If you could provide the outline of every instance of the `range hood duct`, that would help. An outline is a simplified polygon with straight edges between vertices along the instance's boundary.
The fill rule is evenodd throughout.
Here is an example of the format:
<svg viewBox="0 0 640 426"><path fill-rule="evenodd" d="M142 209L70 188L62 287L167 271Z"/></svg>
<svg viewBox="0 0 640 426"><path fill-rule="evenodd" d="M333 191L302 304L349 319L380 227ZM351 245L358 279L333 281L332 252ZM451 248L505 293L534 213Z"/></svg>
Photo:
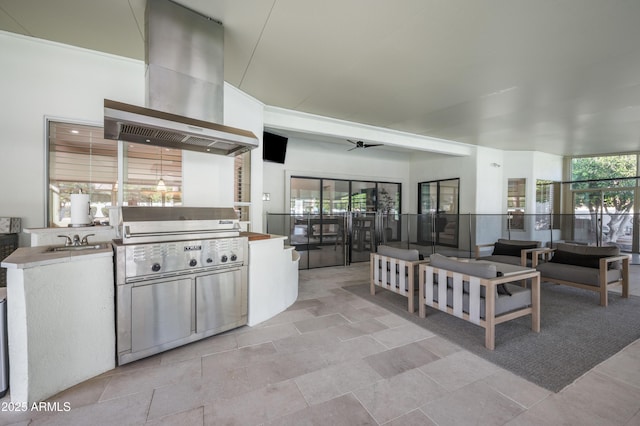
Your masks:
<svg viewBox="0 0 640 426"><path fill-rule="evenodd" d="M234 156L258 147L258 139L252 132L218 124L223 122L223 56L224 30L221 24L207 17L168 0L147 0L145 16L146 108L104 99L104 128L105 138L222 155Z"/></svg>

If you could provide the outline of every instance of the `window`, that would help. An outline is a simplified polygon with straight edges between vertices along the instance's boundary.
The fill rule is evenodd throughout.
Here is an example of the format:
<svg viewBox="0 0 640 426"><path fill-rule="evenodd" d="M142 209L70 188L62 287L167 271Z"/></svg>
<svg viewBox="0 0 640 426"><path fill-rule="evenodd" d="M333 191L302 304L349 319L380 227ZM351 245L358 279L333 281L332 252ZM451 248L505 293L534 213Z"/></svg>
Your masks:
<svg viewBox="0 0 640 426"><path fill-rule="evenodd" d="M182 150L125 142L124 147L123 176L123 205L130 206L177 206L182 205Z"/></svg>
<svg viewBox="0 0 640 426"><path fill-rule="evenodd" d="M616 244L623 250L631 250L633 246L638 247L638 231L634 229L634 206L637 194L638 155L611 155L591 157L577 157L571 159L571 196L573 207L574 220L573 239L598 244Z"/></svg>
<svg viewBox="0 0 640 426"><path fill-rule="evenodd" d="M49 173L48 198L48 218L49 226L67 227L70 222L70 194L83 192L90 195L92 213L95 219L100 221L108 219L108 207L117 205L117 162L118 158L117 145L114 141L103 139L103 129L99 127L50 121L48 128L48 169Z"/></svg>
<svg viewBox="0 0 640 426"><path fill-rule="evenodd" d="M401 212L401 184L397 183L316 178L300 177L292 177L290 183L291 192L290 197L290 213L295 215L314 214L324 214L337 215L349 212L368 213L374 213L378 211L398 216Z"/></svg>
<svg viewBox="0 0 640 426"><path fill-rule="evenodd" d="M571 178L573 190L597 188L618 187L633 187L636 185L635 178L637 171L637 156L635 155L615 155L592 157L579 157L571 159Z"/></svg>
<svg viewBox="0 0 640 426"><path fill-rule="evenodd" d="M508 181L508 192L507 207L510 212L519 210L524 212L526 203L526 178L509 178Z"/></svg>
<svg viewBox="0 0 640 426"><path fill-rule="evenodd" d="M104 139L103 127L74 123L49 120L47 128L48 154L48 227L67 227L70 222L70 194L82 192L89 195L91 210L95 222L108 223L109 207L117 206L120 198L123 205L158 206L173 206L182 204L182 151L141 144L127 143ZM122 182L118 182L118 163L122 164Z"/></svg>
<svg viewBox="0 0 640 426"><path fill-rule="evenodd" d="M508 178L508 191L507 206L510 229L524 229L524 216L526 204L526 178Z"/></svg>
<svg viewBox="0 0 640 426"><path fill-rule="evenodd" d="M560 205L561 183L547 180L536 180L536 230L560 229Z"/></svg>
<svg viewBox="0 0 640 426"><path fill-rule="evenodd" d="M248 222L250 218L251 187L250 183L251 179L251 152L247 152L234 157L234 195L235 209L240 220Z"/></svg>

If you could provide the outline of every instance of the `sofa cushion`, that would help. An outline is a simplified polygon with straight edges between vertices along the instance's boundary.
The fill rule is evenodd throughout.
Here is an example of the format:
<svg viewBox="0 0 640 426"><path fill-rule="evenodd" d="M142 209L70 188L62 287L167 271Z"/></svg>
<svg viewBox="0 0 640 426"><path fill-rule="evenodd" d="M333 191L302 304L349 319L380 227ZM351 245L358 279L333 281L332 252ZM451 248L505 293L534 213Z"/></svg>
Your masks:
<svg viewBox="0 0 640 426"><path fill-rule="evenodd" d="M384 245L380 245L377 249L377 253L384 256L391 257L407 261L416 261L420 260L420 256L418 250L412 249L402 249Z"/></svg>
<svg viewBox="0 0 640 426"><path fill-rule="evenodd" d="M458 261L439 254L434 254L430 256L430 265L436 268L450 271L481 278L496 278L498 275L496 266L492 264L471 262ZM510 290L503 284L499 284L496 288L498 294L511 296ZM463 291L468 294L469 291L469 284L465 281L463 284ZM484 297L485 293L485 289L484 285L481 289L481 296ZM452 287L452 283L449 278L447 283L448 287Z"/></svg>
<svg viewBox="0 0 640 426"><path fill-rule="evenodd" d="M430 265L436 268L443 269L468 275L483 278L495 278L497 274L496 266L492 264L471 262L464 262L449 258L439 254L432 254L430 257Z"/></svg>
<svg viewBox="0 0 640 426"><path fill-rule="evenodd" d="M521 265L521 259L522 258L508 255L491 255L489 256L479 257L478 260L486 260L486 261L502 263L516 265ZM530 260L527 261L528 265L531 264Z"/></svg>
<svg viewBox="0 0 640 426"><path fill-rule="evenodd" d="M599 287L599 269L567 264L548 262L539 264L536 269L540 272L542 279L548 278L566 281ZM607 283L615 282L620 280L622 276L622 271L618 269L611 269L607 271Z"/></svg>
<svg viewBox="0 0 640 426"><path fill-rule="evenodd" d="M495 315L497 316L520 309L527 307L531 305L531 290L518 285L506 284L507 287L512 296L502 295L497 295L495 305ZM463 312L469 313L469 295L465 293L463 296ZM447 306L453 308L453 289L447 289ZM483 295L481 295L480 317L485 319L485 300ZM434 302L438 302L438 292L437 285L434 284L433 298Z"/></svg>
<svg viewBox="0 0 640 426"><path fill-rule="evenodd" d="M620 254L620 250L618 246L602 246L602 247L565 243L558 243L556 252L566 252L581 255L587 255L605 257L617 256ZM621 262L612 262L610 268L621 269ZM555 255L554 253L552 260Z"/></svg>

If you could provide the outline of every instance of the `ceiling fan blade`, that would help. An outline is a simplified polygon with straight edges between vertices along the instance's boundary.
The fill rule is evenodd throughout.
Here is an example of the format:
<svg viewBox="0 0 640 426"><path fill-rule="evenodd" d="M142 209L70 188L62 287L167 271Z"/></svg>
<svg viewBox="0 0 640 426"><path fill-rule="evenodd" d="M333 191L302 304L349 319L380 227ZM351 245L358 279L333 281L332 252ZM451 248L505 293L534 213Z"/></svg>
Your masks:
<svg viewBox="0 0 640 426"><path fill-rule="evenodd" d="M347 151L351 151L357 149L358 147L359 146L354 146L354 147L347 150Z"/></svg>
<svg viewBox="0 0 640 426"><path fill-rule="evenodd" d="M364 144L363 147L366 148L378 146L382 146L384 144Z"/></svg>
<svg viewBox="0 0 640 426"><path fill-rule="evenodd" d="M347 139L347 141L355 145L357 145L357 143L358 142L354 141Z"/></svg>

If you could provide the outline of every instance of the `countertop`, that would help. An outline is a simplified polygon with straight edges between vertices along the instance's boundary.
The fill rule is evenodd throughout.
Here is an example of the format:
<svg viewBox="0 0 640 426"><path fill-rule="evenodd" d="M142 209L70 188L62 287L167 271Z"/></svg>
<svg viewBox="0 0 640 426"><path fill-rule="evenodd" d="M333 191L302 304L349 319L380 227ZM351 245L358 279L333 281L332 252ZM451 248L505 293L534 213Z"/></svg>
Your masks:
<svg viewBox="0 0 640 426"><path fill-rule="evenodd" d="M1 266L8 269L24 269L53 264L60 263L77 261L96 257L113 256L113 251L111 243L101 243L105 244L105 248L76 251L48 251L51 246L47 246L27 247L19 248L1 262Z"/></svg>
<svg viewBox="0 0 640 426"><path fill-rule="evenodd" d="M240 235L242 237L247 237L248 241L252 241L266 239L270 239L272 235L268 234L259 233L251 232L241 232Z"/></svg>

